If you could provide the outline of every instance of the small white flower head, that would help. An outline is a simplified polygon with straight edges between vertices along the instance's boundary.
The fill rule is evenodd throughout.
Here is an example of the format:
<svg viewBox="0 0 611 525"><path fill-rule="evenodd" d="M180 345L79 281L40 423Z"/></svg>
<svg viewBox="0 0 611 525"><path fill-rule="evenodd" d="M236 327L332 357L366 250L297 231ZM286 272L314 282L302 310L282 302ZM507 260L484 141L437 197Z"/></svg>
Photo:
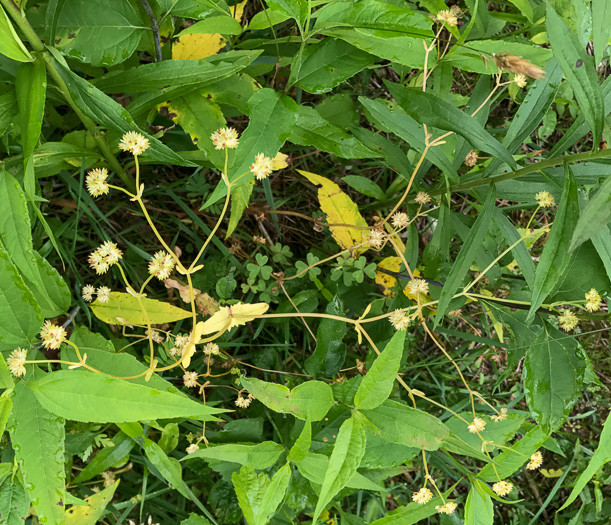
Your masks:
<svg viewBox="0 0 611 525"><path fill-rule="evenodd" d="M475 433L483 431L485 429L486 423L482 418L476 417L475 417L471 424L468 425L468 429L470 433Z"/></svg>
<svg viewBox="0 0 611 525"><path fill-rule="evenodd" d="M97 302L100 303L108 303L109 301L111 291L110 287L102 286L97 289Z"/></svg>
<svg viewBox="0 0 611 525"><path fill-rule="evenodd" d="M141 134L133 131L129 131L124 134L119 144L119 148L124 151L132 153L132 155L137 156L141 155L145 151L149 148L150 144L148 139Z"/></svg>
<svg viewBox="0 0 611 525"><path fill-rule="evenodd" d="M266 241L265 237L254 235L252 239L252 241L259 244L264 245L266 244Z"/></svg>
<svg viewBox="0 0 611 525"><path fill-rule="evenodd" d="M96 272L98 274L103 274L107 272L110 267L118 262L122 257L122 252L117 248L116 244L109 241L107 241L90 254L88 261L91 266Z"/></svg>
<svg viewBox="0 0 611 525"><path fill-rule="evenodd" d="M472 167L476 165L478 160L478 155L476 151L475 150L471 150L467 155L465 158L465 163L468 167Z"/></svg>
<svg viewBox="0 0 611 525"><path fill-rule="evenodd" d="M48 349L59 349L61 345L66 339L67 334L64 328L60 326L53 324L50 320L46 320L40 332L40 336L42 340L44 346Z"/></svg>
<svg viewBox="0 0 611 525"><path fill-rule="evenodd" d="M458 22L456 14L450 10L442 10L437 13L436 17L437 21L453 27L457 26Z"/></svg>
<svg viewBox="0 0 611 525"><path fill-rule="evenodd" d="M106 180L108 177L108 172L106 168L96 168L89 171L86 177L86 184L88 192L94 197L98 197L102 195L108 194L109 188Z"/></svg>
<svg viewBox="0 0 611 525"><path fill-rule="evenodd" d="M396 309L398 310L393 311L389 317L389 321L394 328L399 331L405 330L409 327L412 322L412 318L405 314L405 310L401 309Z"/></svg>
<svg viewBox="0 0 611 525"><path fill-rule="evenodd" d="M413 501L419 504L426 504L432 499L433 495L431 491L427 488L422 488L417 492L415 492L412 496Z"/></svg>
<svg viewBox="0 0 611 525"><path fill-rule="evenodd" d="M148 330L146 331L146 335L151 337L152 341L158 344L161 344L164 340L163 336L162 335L159 331L152 329L154 330Z"/></svg>
<svg viewBox="0 0 611 525"><path fill-rule="evenodd" d="M255 156L255 161L250 167L250 171L255 174L256 180L261 180L265 179L272 173L273 169L273 163L272 159L266 156L262 153L260 153Z"/></svg>
<svg viewBox="0 0 611 525"><path fill-rule="evenodd" d="M496 415L491 416L491 419L495 422L499 422L507 419L508 415L508 411L507 408L501 408L500 412Z"/></svg>
<svg viewBox="0 0 611 525"><path fill-rule="evenodd" d="M385 232L378 230L374 229L369 231L369 243L373 248L378 249L382 248L383 245L386 238Z"/></svg>
<svg viewBox="0 0 611 525"><path fill-rule="evenodd" d="M192 444L188 446L186 450L187 454L191 454L195 452L199 451L199 446L196 444Z"/></svg>
<svg viewBox="0 0 611 525"><path fill-rule="evenodd" d="M529 470L536 470L542 465L543 461L542 453L539 451L537 451L530 456L530 460L527 465L526 468Z"/></svg>
<svg viewBox="0 0 611 525"><path fill-rule="evenodd" d="M213 355L219 355L220 351L219 347L216 343L212 342L210 342L205 345L203 349L204 354L208 356Z"/></svg>
<svg viewBox="0 0 611 525"><path fill-rule="evenodd" d="M91 302L93 299L93 295L95 292L95 288L93 285L87 284L82 289L82 298L87 302Z"/></svg>
<svg viewBox="0 0 611 525"><path fill-rule="evenodd" d="M429 194L425 192L418 192L417 196L416 194L415 202L421 205L424 205L430 202L431 198Z"/></svg>
<svg viewBox="0 0 611 525"><path fill-rule="evenodd" d="M558 318L559 323L562 329L567 332L572 331L578 324L578 319L572 311L568 310L564 310L562 314Z"/></svg>
<svg viewBox="0 0 611 525"><path fill-rule="evenodd" d="M454 513L458 505L452 502L447 502L443 505L440 505L435 507L435 509L438 513L443 514L449 514L447 515Z"/></svg>
<svg viewBox="0 0 611 525"><path fill-rule="evenodd" d="M534 196L540 207L552 207L556 205L555 200L552 194L546 191L541 191Z"/></svg>
<svg viewBox="0 0 611 525"><path fill-rule="evenodd" d="M149 273L161 280L167 279L173 271L175 264L174 258L168 253L164 251L157 251L149 264Z"/></svg>
<svg viewBox="0 0 611 525"><path fill-rule="evenodd" d="M183 379L184 385L190 388L192 387L196 387L198 383L197 384L197 379L198 375L197 372L187 372L183 375Z"/></svg>
<svg viewBox="0 0 611 525"><path fill-rule="evenodd" d="M11 373L16 377L20 377L26 375L26 369L24 365L26 361L27 357L27 350L19 348L12 351L6 362Z"/></svg>
<svg viewBox="0 0 611 525"><path fill-rule="evenodd" d="M234 149L238 147L239 143L239 137L238 133L234 128L230 127L226 127L218 130L213 133L210 137L216 150L227 149Z"/></svg>
<svg viewBox="0 0 611 525"><path fill-rule="evenodd" d="M590 312L594 312L599 310L601 305L601 298L599 294L596 289L592 288L591 287L590 291L585 294L585 300L586 298L585 306L586 310Z"/></svg>
<svg viewBox="0 0 611 525"><path fill-rule="evenodd" d="M401 228L405 227L409 225L409 217L407 213L402 212L398 212L393 215L391 220L392 222L393 227L397 228Z"/></svg>
<svg viewBox="0 0 611 525"><path fill-rule="evenodd" d="M249 407L253 398L254 397L250 394L244 398L240 393L235 401L235 405L240 408L244 408L245 409Z"/></svg>
<svg viewBox="0 0 611 525"><path fill-rule="evenodd" d="M520 73L519 73L514 76L513 80L518 87L521 88L525 88L527 85L527 78L524 74Z"/></svg>
<svg viewBox="0 0 611 525"><path fill-rule="evenodd" d="M428 294L429 290L429 286L426 280L417 278L413 278L415 279L410 280L407 285L410 295L424 294L424 295Z"/></svg>
<svg viewBox="0 0 611 525"><path fill-rule="evenodd" d="M493 484L493 491L499 496L503 497L509 494L513 489L513 484L504 480Z"/></svg>
<svg viewBox="0 0 611 525"><path fill-rule="evenodd" d="M185 335L179 335L175 337L174 343L174 347L169 350L170 355L175 356L182 356L183 353L189 341L189 336Z"/></svg>

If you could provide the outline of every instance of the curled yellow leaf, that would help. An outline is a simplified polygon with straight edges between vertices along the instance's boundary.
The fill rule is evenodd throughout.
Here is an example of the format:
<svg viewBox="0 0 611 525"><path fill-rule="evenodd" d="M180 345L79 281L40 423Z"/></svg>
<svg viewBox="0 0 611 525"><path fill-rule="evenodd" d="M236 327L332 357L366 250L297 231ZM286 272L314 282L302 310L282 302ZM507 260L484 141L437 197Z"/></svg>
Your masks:
<svg viewBox="0 0 611 525"><path fill-rule="evenodd" d="M262 315L268 310L269 305L265 303L246 304L238 303L237 304L220 308L219 311L214 314L201 325L202 335L206 335L222 331L229 330L235 326L244 325L249 322Z"/></svg>

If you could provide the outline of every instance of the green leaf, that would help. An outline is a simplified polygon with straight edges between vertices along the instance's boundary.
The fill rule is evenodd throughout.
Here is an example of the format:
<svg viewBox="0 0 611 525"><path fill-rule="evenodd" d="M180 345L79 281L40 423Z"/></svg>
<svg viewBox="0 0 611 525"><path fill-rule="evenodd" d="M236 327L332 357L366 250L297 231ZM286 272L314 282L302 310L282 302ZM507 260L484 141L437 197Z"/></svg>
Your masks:
<svg viewBox="0 0 611 525"><path fill-rule="evenodd" d="M294 143L302 145L311 146L336 155L343 158L365 158L380 157L377 153L367 147L353 136L325 120L314 108L300 105L297 109L296 122L288 140Z"/></svg>
<svg viewBox="0 0 611 525"><path fill-rule="evenodd" d="M488 231L490 224L495 212L496 191L493 185L491 187L483 207L471 229L456 259L453 264L440 295L437 312L435 319L435 326L439 323L445 314L452 300L454 295L461 285L463 279L467 273L479 249L481 248L483 240Z"/></svg>
<svg viewBox="0 0 611 525"><path fill-rule="evenodd" d="M325 38L322 42L307 46L302 57L302 61L295 79L294 84L306 91L315 94L322 94L329 91L375 62L376 57L358 49L342 40L331 38ZM298 54L294 60L298 60Z"/></svg>
<svg viewBox="0 0 611 525"><path fill-rule="evenodd" d="M115 349L112 343L99 334L91 332L87 327L79 326L73 329L70 340L79 347L81 355L87 354L87 364L99 371L111 375L117 375L134 376L142 374L148 370L148 366L127 352L115 353ZM154 372L147 382L144 376L126 380L128 382L172 393L179 393L178 389L166 380ZM63 360L74 362L78 361L75 349L69 345L61 345L61 355ZM66 369L70 365L63 364L62 368Z"/></svg>
<svg viewBox="0 0 611 525"><path fill-rule="evenodd" d="M22 274L25 283L33 294L45 317L54 317L67 311L71 300L70 291L56 269L55 269L33 249L30 218L28 212L26 197L18 181L5 171L0 170L0 192L4 197L4 206L0 207L0 240L9 253L12 260Z"/></svg>
<svg viewBox="0 0 611 525"><path fill-rule="evenodd" d="M485 485L477 479L473 479L465 505L465 525L492 525L494 517L494 510L491 497L485 491Z"/></svg>
<svg viewBox="0 0 611 525"><path fill-rule="evenodd" d="M595 235L591 239L594 246L604 265L608 279L611 281L611 229L607 226L601 230Z"/></svg>
<svg viewBox="0 0 611 525"><path fill-rule="evenodd" d="M105 488L101 491L86 498L87 506L77 505L66 510L66 516L65 525L96 525L102 517L107 506L110 503L119 484L120 480L117 480L111 485Z"/></svg>
<svg viewBox="0 0 611 525"><path fill-rule="evenodd" d="M84 469L79 472L78 476L74 479L74 483L81 483L89 480L118 463L128 456L135 444L131 438L123 432L118 432L112 440L114 446L108 446L99 451L87 464Z"/></svg>
<svg viewBox="0 0 611 525"><path fill-rule="evenodd" d="M176 37L180 37L190 33L210 34L208 33L226 35L239 35L242 33L243 29L240 23L232 16L218 15L220 16L209 17L194 24L180 32Z"/></svg>
<svg viewBox="0 0 611 525"><path fill-rule="evenodd" d="M181 522L180 525L210 525L210 521L207 519L201 516L199 516L193 513L190 513L189 517Z"/></svg>
<svg viewBox="0 0 611 525"><path fill-rule="evenodd" d="M531 304L527 322L533 319L537 310L545 300L563 275L570 261L569 244L579 216L579 208L576 182L571 168L565 163L565 175L564 186L558 209L548 238L546 242L536 270L535 281L532 289Z"/></svg>
<svg viewBox="0 0 611 525"><path fill-rule="evenodd" d="M81 422L115 423L157 419L183 418L192 418L204 421L213 421L218 419L211 415L223 411L209 407L185 397L131 383L104 375L80 370L68 370L50 373L40 380L29 384L36 397L44 407L60 417Z"/></svg>
<svg viewBox="0 0 611 525"><path fill-rule="evenodd" d="M38 333L43 323L43 318L41 311L32 294L11 262L8 253L0 245L0 317L2 321L0 325L0 351L4 352L12 350L19 346L28 346L36 344Z"/></svg>
<svg viewBox="0 0 611 525"><path fill-rule="evenodd" d="M191 499L192 493L182 478L182 468L178 460L172 457L168 457L158 444L147 438L144 438L144 451L148 459L155 467L172 488L176 489L181 494L185 497Z"/></svg>
<svg viewBox="0 0 611 525"><path fill-rule="evenodd" d="M331 377L338 373L344 362L346 353L346 346L343 339L347 332L347 327L346 323L339 321L325 318L320 322L317 333L317 338L316 347L313 353L305 360L305 368L307 372L315 377ZM329 303L324 312L331 315L344 316L344 306L340 297L337 294Z"/></svg>
<svg viewBox="0 0 611 525"><path fill-rule="evenodd" d="M15 384L13 377L9 370L5 360L0 352L0 388L5 389L10 389L14 388Z"/></svg>
<svg viewBox="0 0 611 525"><path fill-rule="evenodd" d="M25 170L24 187L30 198L34 198L35 192L35 176L31 157L40 137L45 106L47 81L45 64L43 58L39 56L33 62L23 63L19 66L16 79L16 92L19 111L22 143Z"/></svg>
<svg viewBox="0 0 611 525"><path fill-rule="evenodd" d="M605 0L592 0L592 38L594 50L595 66L597 66L601 63L606 47L608 46L611 33L610 29L611 25L611 4Z"/></svg>
<svg viewBox="0 0 611 525"><path fill-rule="evenodd" d="M302 431L299 437L291 448L287 458L290 461L297 463L302 460L308 455L311 444L311 425L310 421L305 421Z"/></svg>
<svg viewBox="0 0 611 525"><path fill-rule="evenodd" d="M544 329L538 336L527 351L524 362L523 381L527 403L533 415L544 432L550 432L560 424L566 417L579 398L581 392L586 363L581 348L575 340L562 332L544 323Z"/></svg>
<svg viewBox="0 0 611 525"><path fill-rule="evenodd" d="M326 506L354 475L358 468L365 452L366 438L365 430L359 420L351 417L341 424L320 491L319 498L314 512L313 523L317 523L317 519Z"/></svg>
<svg viewBox="0 0 611 525"><path fill-rule="evenodd" d="M391 393L397 373L398 373L403 353L406 331L402 330L396 332L376 359L370 369L364 377L355 395L354 403L356 408L360 410L368 410L376 408L384 402Z"/></svg>
<svg viewBox="0 0 611 525"><path fill-rule="evenodd" d="M284 451L283 445L270 441L266 441L255 445L237 444L227 444L205 447L184 457L182 461L188 461L197 458L203 458L247 465L255 469L265 469L273 465Z"/></svg>
<svg viewBox="0 0 611 525"><path fill-rule="evenodd" d="M517 167L515 161L507 149L485 130L483 126L474 118L433 94L416 88L410 88L394 83L386 82L387 87L394 98L406 113L422 124L457 133L470 143L476 149L487 152L503 161L515 170Z"/></svg>
<svg viewBox="0 0 611 525"><path fill-rule="evenodd" d="M15 386L13 401L14 409L9 426L11 441L31 501L39 518L45 517L48 523L63 523L65 494L65 453L64 442L65 436L64 421L48 411L40 404L31 390L27 387L25 382L21 381Z"/></svg>
<svg viewBox="0 0 611 525"><path fill-rule="evenodd" d="M326 473L328 469L329 459L326 455L309 452L307 456L296 463L300 473L309 481L317 485L322 485ZM345 485L350 489L361 490L384 491L383 487L376 484L358 472L355 473Z"/></svg>
<svg viewBox="0 0 611 525"><path fill-rule="evenodd" d="M607 177L587 204L581 213L572 235L569 250L573 251L584 242L590 239L604 229L611 220L611 177Z"/></svg>
<svg viewBox="0 0 611 525"><path fill-rule="evenodd" d="M370 100L364 97L359 97L359 101L364 105L366 118L379 129L389 133L393 133L408 143L411 148L422 154L425 148L424 135L424 128L410 116L404 112L401 108L391 103L379 101ZM444 172L444 175L451 181L458 181L458 176L450 161L441 148L431 148L427 154L427 159Z"/></svg>
<svg viewBox="0 0 611 525"><path fill-rule="evenodd" d="M99 319L109 324L121 324L144 325L148 323L153 324L159 324L173 322L191 317L191 312L174 306L168 303L142 297L135 297L129 293L117 292L111 292L110 297L107 303L100 303L97 301L90 305L92 311Z"/></svg>
<svg viewBox="0 0 611 525"><path fill-rule="evenodd" d="M569 506L579 495L591 479L602 466L611 461L611 415L609 415L603 427L602 435L601 433L598 446L591 458L586 469L579 476L568 498L560 509L561 510Z"/></svg>
<svg viewBox="0 0 611 525"><path fill-rule="evenodd" d="M0 397L0 438L3 435L6 428L7 423L12 412L13 404L9 395L9 391L7 389Z"/></svg>
<svg viewBox="0 0 611 525"><path fill-rule="evenodd" d="M10 20L3 7L0 5L0 53L13 60L21 62L29 62L34 60L32 56L22 42L16 32Z"/></svg>
<svg viewBox="0 0 611 525"><path fill-rule="evenodd" d="M138 127L131 116L125 108L90 83L62 65L57 61L53 61L54 65L62 79L66 83L75 104L83 113L97 123L112 130L121 135L129 131L139 132L149 140L150 146L142 156L141 161L152 160L156 162L181 165L191 165L177 154L151 135Z"/></svg>
<svg viewBox="0 0 611 525"><path fill-rule="evenodd" d="M249 55L237 55L235 61L231 60L220 61L217 56L199 60L165 60L161 62L141 65L124 70L113 71L96 79L94 85L103 92L111 94L127 92L139 93L146 92L156 93L169 85L172 91L167 92L161 102L173 99L187 93L171 94L179 88L202 89L231 76L245 67L257 57L257 52L253 51Z"/></svg>
<svg viewBox="0 0 611 525"><path fill-rule="evenodd" d="M61 50L66 56L95 66L108 67L121 63L130 57L136 49L144 33L150 29L140 18L139 14L130 3L119 0L96 0L95 9L89 3L80 3L70 4L69 8L62 9L58 20L55 47Z"/></svg>
<svg viewBox="0 0 611 525"><path fill-rule="evenodd" d="M349 175L342 177L342 182L344 182L357 191L363 194L378 200L385 200L385 195L381 188L373 181L365 177L357 175Z"/></svg>
<svg viewBox="0 0 611 525"><path fill-rule="evenodd" d="M0 516L4 525L23 525L24 521L23 517L28 515L30 504L30 500L26 491L19 480L20 479L16 476L3 481L0 487Z"/></svg>
<svg viewBox="0 0 611 525"><path fill-rule="evenodd" d="M578 104L582 110L593 134L593 142L595 150L601 141L604 124L605 111L603 97L595 67L592 57L587 55L577 36L567 25L548 1L546 5L546 27L552 51L573 91Z"/></svg>
<svg viewBox="0 0 611 525"><path fill-rule="evenodd" d="M243 466L239 472L234 472L231 478L234 485L240 507L244 513L244 517L249 525L266 525L282 501L292 474L288 463L275 473L271 480L264 472L257 476L254 469L247 465Z"/></svg>
<svg viewBox="0 0 611 525"><path fill-rule="evenodd" d="M308 0L270 0L266 2L268 6L274 10L274 11L284 13L288 18L292 18L296 21L300 28L303 28L308 16L310 9Z"/></svg>
<svg viewBox="0 0 611 525"><path fill-rule="evenodd" d="M334 403L331 386L320 381L307 381L290 390L286 386L274 383L269 383L253 378L242 377L241 382L243 387L247 389L254 397L270 409L280 413L290 413L300 420L319 421L325 416Z"/></svg>
<svg viewBox="0 0 611 525"><path fill-rule="evenodd" d="M383 404L372 410L363 410L363 414L377 429L374 433L390 442L429 450L436 450L442 445L444 440L449 434L449 430L439 419L420 410L410 407L405 404L390 400L386 400Z"/></svg>
<svg viewBox="0 0 611 525"><path fill-rule="evenodd" d="M532 454L538 450L549 437L549 433L544 432L540 426L536 426L525 434L524 436L513 444L510 449L506 449L501 453L494 457L491 463L484 466L479 473L477 477L487 482L496 482L499 478L504 479L512 475L520 469L529 459Z"/></svg>

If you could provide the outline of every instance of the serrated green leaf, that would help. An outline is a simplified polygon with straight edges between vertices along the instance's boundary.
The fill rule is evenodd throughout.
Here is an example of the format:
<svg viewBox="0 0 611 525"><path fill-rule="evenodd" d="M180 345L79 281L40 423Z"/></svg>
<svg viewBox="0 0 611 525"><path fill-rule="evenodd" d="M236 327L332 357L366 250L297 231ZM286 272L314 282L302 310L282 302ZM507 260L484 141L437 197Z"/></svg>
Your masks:
<svg viewBox="0 0 611 525"><path fill-rule="evenodd" d="M463 279L467 273L477 253L488 230L495 211L496 193L494 186L492 186L487 196L483 207L471 229L457 257L453 264L440 295L435 322L435 326L441 321L447 310L454 295L461 285Z"/></svg>
<svg viewBox="0 0 611 525"><path fill-rule="evenodd" d="M12 445L21 470L28 493L39 518L45 517L47 522L60 524L64 522L65 480L64 457L65 453L64 442L65 436L64 421L44 408L38 401L25 382L21 381L15 387L13 400L14 410L9 426Z"/></svg>
<svg viewBox="0 0 611 525"><path fill-rule="evenodd" d="M0 516L4 525L23 525L24 521L23 517L27 515L30 507L30 500L26 491L17 476L3 481L0 487Z"/></svg>
<svg viewBox="0 0 611 525"><path fill-rule="evenodd" d="M373 410L365 410L361 412L376 427L375 434L393 443L430 450L436 450L442 445L444 440L449 434L449 429L438 419L422 411L392 400L387 400Z"/></svg>
<svg viewBox="0 0 611 525"><path fill-rule="evenodd" d="M572 233L577 223L579 212L577 189L574 176L568 163L565 167L565 178L563 191L550 234L546 242L536 270L535 281L532 289L531 306L528 316L527 322L533 319L536 312L563 275L570 261L569 246Z"/></svg>
<svg viewBox="0 0 611 525"><path fill-rule="evenodd" d="M585 369L586 362L582 354L582 350L576 341L562 332L544 323L544 328L527 351L524 362L523 383L528 405L533 415L544 432L549 433L561 424L580 397Z"/></svg>
<svg viewBox="0 0 611 525"><path fill-rule="evenodd" d="M601 140L603 131L605 114L604 101L593 59L587 55L576 34L570 29L551 4L546 2L546 27L552 51L573 91L580 108L581 108L593 134L593 140L594 148L597 148Z"/></svg>
<svg viewBox="0 0 611 525"><path fill-rule="evenodd" d="M97 301L90 305L92 312L101 320L109 324L130 324L135 325L158 324L173 322L191 317L191 312L174 306L168 303L142 297L138 298L128 293L120 292L111 292L108 302L104 303Z"/></svg>
<svg viewBox="0 0 611 525"><path fill-rule="evenodd" d="M359 466L365 451L366 439L365 430L359 420L352 417L342 423L334 446L320 491L319 498L314 512L313 523L316 523L321 513L334 496L340 491L355 474Z"/></svg>
<svg viewBox="0 0 611 525"><path fill-rule="evenodd" d="M396 332L380 354L375 360L370 369L364 377L355 395L354 403L356 408L360 410L371 410L382 404L388 397L392 390L397 373L398 373L403 353L406 331L401 330Z"/></svg>
<svg viewBox="0 0 611 525"><path fill-rule="evenodd" d="M494 511L491 497L484 491L482 482L476 479L473 479L465 505L465 525L493 525Z"/></svg>
<svg viewBox="0 0 611 525"><path fill-rule="evenodd" d="M41 379L28 385L42 405L48 410L57 415L74 421L108 423L131 422L145 420L179 418L194 418L204 421L212 421L217 419L212 414L223 412L179 395L149 388L105 375L79 370L67 370L50 373Z"/></svg>
<svg viewBox="0 0 611 525"><path fill-rule="evenodd" d="M381 188L372 180L362 176L356 175L348 175L342 178L343 183L344 182L357 191L363 194L376 199L381 200L385 200L385 195Z"/></svg>

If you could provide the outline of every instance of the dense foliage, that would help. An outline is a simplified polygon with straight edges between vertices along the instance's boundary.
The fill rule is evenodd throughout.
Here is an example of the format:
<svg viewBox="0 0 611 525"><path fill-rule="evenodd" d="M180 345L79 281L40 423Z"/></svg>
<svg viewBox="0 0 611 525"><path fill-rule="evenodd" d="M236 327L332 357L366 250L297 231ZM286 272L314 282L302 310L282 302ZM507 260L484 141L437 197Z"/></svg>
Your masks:
<svg viewBox="0 0 611 525"><path fill-rule="evenodd" d="M0 0L0 523L85 525L133 523L199 525L323 523L332 524L608 524L611 519L611 423L607 424L610 376L608 298L611 291L610 67L611 5L607 0L447 0L248 0L235 4L222 0Z"/></svg>

